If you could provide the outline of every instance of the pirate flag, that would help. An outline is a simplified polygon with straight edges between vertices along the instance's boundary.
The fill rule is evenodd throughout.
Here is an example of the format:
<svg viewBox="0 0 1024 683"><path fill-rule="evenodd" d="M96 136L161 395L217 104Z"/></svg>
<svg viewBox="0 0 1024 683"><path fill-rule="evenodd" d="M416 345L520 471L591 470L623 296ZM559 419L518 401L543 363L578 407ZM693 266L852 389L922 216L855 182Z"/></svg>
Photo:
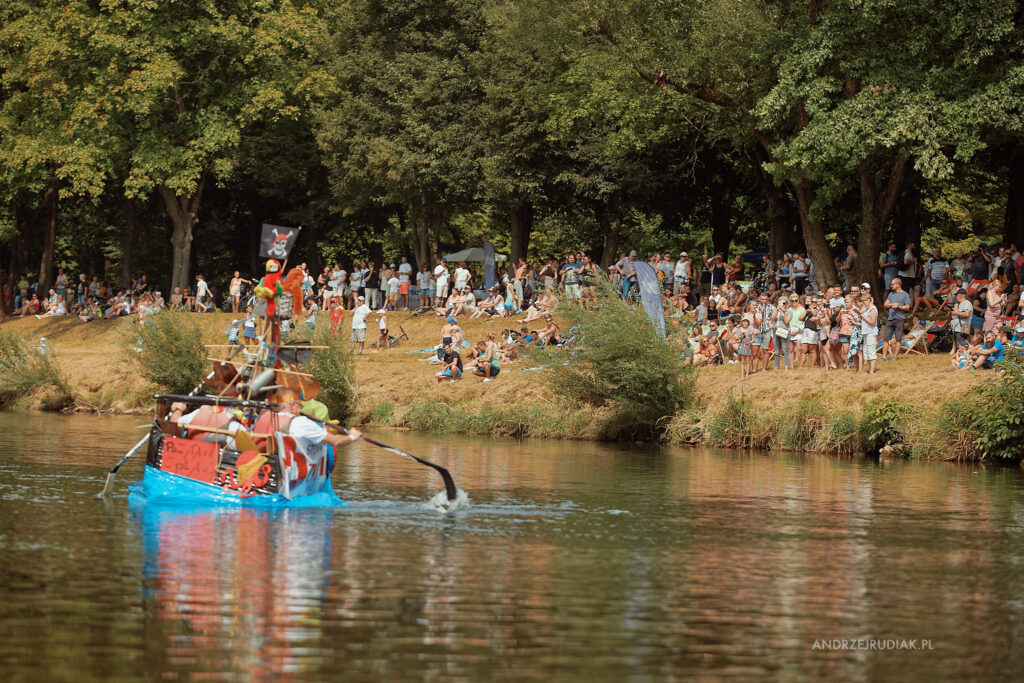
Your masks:
<svg viewBox="0 0 1024 683"><path fill-rule="evenodd" d="M262 224L262 232L260 254L261 258L271 258L283 261L287 259L290 252L296 241L301 228L289 228L267 224Z"/></svg>

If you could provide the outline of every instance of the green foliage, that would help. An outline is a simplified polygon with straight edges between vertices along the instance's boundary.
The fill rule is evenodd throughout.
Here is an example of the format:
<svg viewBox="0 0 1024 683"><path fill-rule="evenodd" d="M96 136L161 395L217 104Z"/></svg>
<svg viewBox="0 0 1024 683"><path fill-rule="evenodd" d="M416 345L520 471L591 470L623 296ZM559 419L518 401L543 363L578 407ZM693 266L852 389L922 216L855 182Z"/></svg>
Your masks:
<svg viewBox="0 0 1024 683"><path fill-rule="evenodd" d="M736 398L730 395L724 408L715 414L707 421L706 440L709 445L728 448L765 448L769 445L772 431L750 403L744 398Z"/></svg>
<svg viewBox="0 0 1024 683"><path fill-rule="evenodd" d="M849 411L837 411L831 418L817 436L814 450L842 455L851 455L861 452L864 447L864 441L860 423L856 415Z"/></svg>
<svg viewBox="0 0 1024 683"><path fill-rule="evenodd" d="M388 426L391 424L395 416L395 405L389 402L384 402L376 405L371 409L369 419L370 423Z"/></svg>
<svg viewBox="0 0 1024 683"><path fill-rule="evenodd" d="M997 373L983 384L976 392L976 400L972 402L972 425L977 435L974 446L983 456L1004 459L1019 459L1024 457L1024 385L1024 365L1016 356L1007 356Z"/></svg>
<svg viewBox="0 0 1024 683"><path fill-rule="evenodd" d="M314 345L323 345L329 348L314 350L312 360L306 370L320 383L322 390L318 399L328 407L331 418L344 422L354 413L356 399L356 389L353 357L348 341L330 334L328 325L322 324L317 326L312 339Z"/></svg>
<svg viewBox="0 0 1024 683"><path fill-rule="evenodd" d="M977 460L978 454L974 447L977 436L973 419L974 399L966 396L960 396L943 402L937 409L914 420L910 432L911 456L915 458L963 461Z"/></svg>
<svg viewBox="0 0 1024 683"><path fill-rule="evenodd" d="M876 452L886 446L894 446L907 444L908 422L911 406L907 402L899 399L875 400L866 406L863 418L864 445L869 451Z"/></svg>
<svg viewBox="0 0 1024 683"><path fill-rule="evenodd" d="M209 370L206 351L200 329L192 315L182 312L164 311L145 318L145 326L139 330L138 337L127 335L122 342L124 354L143 377L157 385L163 390L170 393L188 393L199 383ZM141 341L141 352L137 347Z"/></svg>
<svg viewBox="0 0 1024 683"><path fill-rule="evenodd" d="M390 423L394 426L404 426L415 430L426 431L477 434L518 438L548 438L577 439L592 438L599 435L593 411L566 409L553 411L548 404L516 404L498 407L486 407L481 410L473 409L472 403L450 405L434 401L414 403L406 408L402 414L395 414Z"/></svg>
<svg viewBox="0 0 1024 683"><path fill-rule="evenodd" d="M782 414L779 427L775 439L778 445L783 448L797 450L805 450L811 448L817 435L826 423L826 412L819 402L810 398L801 398L795 406L789 407Z"/></svg>
<svg viewBox="0 0 1024 683"><path fill-rule="evenodd" d="M660 426L662 419L689 405L693 400L695 377L694 371L680 367L676 350L662 341L645 311L621 300L607 282L599 281L596 291L598 304L593 311L585 311L574 305L563 305L561 310L568 328L572 328L579 350L573 353L539 352L554 355L544 361L551 369L546 372L547 379L556 393L572 400L596 406L609 405L634 417L637 422L651 426Z"/></svg>
<svg viewBox="0 0 1024 683"><path fill-rule="evenodd" d="M61 410L71 402L71 391L67 380L57 365L51 348L44 354L29 348L22 338L10 331L0 329L0 407L6 407L25 398L34 399L30 405L49 410Z"/></svg>

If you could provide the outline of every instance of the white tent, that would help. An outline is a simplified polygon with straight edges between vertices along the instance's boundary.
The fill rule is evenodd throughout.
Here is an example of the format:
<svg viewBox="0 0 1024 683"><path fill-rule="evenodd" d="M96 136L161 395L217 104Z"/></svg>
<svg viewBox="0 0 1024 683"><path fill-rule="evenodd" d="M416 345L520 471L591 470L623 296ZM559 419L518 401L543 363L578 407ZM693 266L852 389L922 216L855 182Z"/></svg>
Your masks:
<svg viewBox="0 0 1024 683"><path fill-rule="evenodd" d="M457 263L461 261L472 262L480 262L484 261L484 251L482 248L474 247L447 255L443 258L450 263ZM495 261L507 261L507 256L495 253Z"/></svg>

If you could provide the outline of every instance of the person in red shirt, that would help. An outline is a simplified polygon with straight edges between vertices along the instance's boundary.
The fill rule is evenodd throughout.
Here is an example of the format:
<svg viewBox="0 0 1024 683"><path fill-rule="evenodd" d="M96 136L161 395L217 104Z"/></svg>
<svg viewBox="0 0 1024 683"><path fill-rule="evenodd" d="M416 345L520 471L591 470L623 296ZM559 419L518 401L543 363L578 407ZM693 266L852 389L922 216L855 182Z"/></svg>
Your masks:
<svg viewBox="0 0 1024 683"><path fill-rule="evenodd" d="M339 333L344 315L344 308L338 305L338 302L336 298L332 298L330 304L330 330L332 337L339 338Z"/></svg>

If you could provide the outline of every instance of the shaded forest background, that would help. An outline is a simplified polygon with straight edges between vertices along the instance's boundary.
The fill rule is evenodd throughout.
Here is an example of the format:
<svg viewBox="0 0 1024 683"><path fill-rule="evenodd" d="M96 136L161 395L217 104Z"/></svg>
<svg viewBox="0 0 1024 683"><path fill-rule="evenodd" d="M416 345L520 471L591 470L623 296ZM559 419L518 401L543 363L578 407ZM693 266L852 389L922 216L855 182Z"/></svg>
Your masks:
<svg viewBox="0 0 1024 683"><path fill-rule="evenodd" d="M408 0L398 3L371 0L8 0L0 12L0 273L9 292L23 271L48 288L59 266L123 286L141 272L162 287L185 286L200 271L222 287L232 270L259 273L258 232L262 222L304 227L295 254L313 267L354 259L433 261L438 254L491 240L501 252L533 259L581 248L607 266L621 249L706 252L768 249L774 257L804 247L825 279L835 278L831 257L848 243L857 246L861 279L875 283L878 256L888 240L958 248L1004 241L1024 245L1024 8L1014 0L801 0Z"/></svg>

